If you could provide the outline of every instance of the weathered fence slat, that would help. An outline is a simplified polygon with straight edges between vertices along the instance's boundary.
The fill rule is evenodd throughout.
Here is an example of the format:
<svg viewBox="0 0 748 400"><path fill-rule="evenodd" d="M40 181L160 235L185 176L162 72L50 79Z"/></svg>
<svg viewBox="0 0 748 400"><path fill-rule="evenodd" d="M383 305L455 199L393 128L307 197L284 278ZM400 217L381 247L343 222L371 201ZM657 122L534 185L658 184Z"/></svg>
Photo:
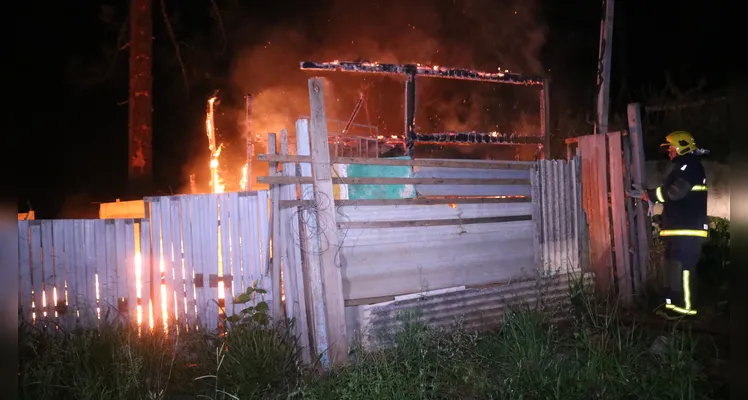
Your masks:
<svg viewBox="0 0 748 400"><path fill-rule="evenodd" d="M256 250L259 263L254 270L257 275L257 279L262 280L262 287L268 290L273 286L270 282L271 278L267 271L267 266L269 265L271 252L270 247L270 229L269 206L269 191L260 191L252 200L253 207L252 212L253 218L250 229L252 233L252 244L258 246L254 249ZM281 301L281 293L274 293L269 296L271 300Z"/></svg>
<svg viewBox="0 0 748 400"><path fill-rule="evenodd" d="M52 220L41 220L41 225L42 261L43 273L42 277L43 297L44 303L42 304L45 320L51 322L55 321L55 316L53 296L54 288L53 246L52 233ZM47 329L53 333L56 329L55 323L47 323Z"/></svg>
<svg viewBox="0 0 748 400"><path fill-rule="evenodd" d="M206 312L208 317L206 322L207 326L210 331L215 331L218 326L218 306L219 298L217 276L218 275L219 257L218 224L219 213L218 208L218 198L215 196L207 196L207 207L202 211L207 225L205 231L204 249L208 257L204 266L209 270L205 272L208 274L207 297L208 303L206 307Z"/></svg>
<svg viewBox="0 0 748 400"><path fill-rule="evenodd" d="M220 270L218 271L219 287L223 286L223 299L219 301L219 317L223 318L222 314L226 316L230 315L229 311L231 308L233 296L232 283L229 281L223 281L224 277L232 275L232 246L229 227L231 223L230 213L231 209L230 199L228 193L223 193L218 196L220 218L218 222L219 226L220 246Z"/></svg>
<svg viewBox="0 0 748 400"><path fill-rule="evenodd" d="M163 265L164 271L162 280L164 287L161 293L165 293L165 297L162 301L166 308L165 316L167 325L175 323L178 317L175 313L174 294L174 256L173 241L169 202L169 198L164 196L159 198L157 203L153 206L159 208L161 227L162 253Z"/></svg>
<svg viewBox="0 0 748 400"><path fill-rule="evenodd" d="M65 290L64 297L67 306L64 321L64 325L65 329L70 330L75 328L77 319L77 308L74 295L75 296L73 288L75 284L76 252L75 237L76 233L74 220L63 225L63 230L65 238L64 242L65 266Z"/></svg>
<svg viewBox="0 0 748 400"><path fill-rule="evenodd" d="M252 284L250 272L252 267L252 262L251 260L253 256L251 248L251 238L253 237L249 231L250 222L251 220L249 200L250 196L245 193L241 193L237 195L238 212L237 229L241 242L241 256L242 260L241 269L241 286L243 291L246 291Z"/></svg>
<svg viewBox="0 0 748 400"><path fill-rule="evenodd" d="M83 264L86 268L81 268L80 283L84 288L81 292L81 299L85 308L85 312L81 316L82 325L86 328L93 328L97 325L98 319L98 309L95 278L96 274L96 256L95 247L96 245L94 228L96 220L85 220L83 225L84 233L84 244L82 248L84 255Z"/></svg>
<svg viewBox="0 0 748 400"><path fill-rule="evenodd" d="M31 277L31 268L29 230L30 222L26 220L18 221L19 231L19 253L20 275L20 298L19 305L21 308L23 319L29 322L32 322L32 291L33 285Z"/></svg>
<svg viewBox="0 0 748 400"><path fill-rule="evenodd" d="M619 295L624 305L630 305L633 300L633 291L629 253L629 242L623 184L624 180L623 161L623 152L621 146L621 132L607 133L608 139L610 186L611 208L613 235L613 241L615 248L616 264L616 276L618 280Z"/></svg>
<svg viewBox="0 0 748 400"><path fill-rule="evenodd" d="M63 220L52 220L52 227L53 266L54 276L53 305L54 306L57 324L64 328L65 326L65 313L67 310L67 305L65 297L65 278L66 274L65 263L64 240L65 241Z"/></svg>
<svg viewBox="0 0 748 400"><path fill-rule="evenodd" d="M195 259L193 243L193 232L194 216L192 212L192 196L179 196L182 220L181 221L184 258L185 284L186 310L186 322L189 328L187 329L193 329L197 327L198 323L196 311L194 278L195 268Z"/></svg>
<svg viewBox="0 0 748 400"><path fill-rule="evenodd" d="M207 323L207 302L206 298L208 281L208 270L206 266L207 255L205 253L205 238L207 226L205 220L205 213L202 211L206 208L207 202L207 196L203 195L197 195L192 198L191 203L191 210L193 226L192 233L192 240L194 259L195 288L198 325L200 329L203 329Z"/></svg>
<svg viewBox="0 0 748 400"><path fill-rule="evenodd" d="M162 222L160 206L158 202L149 202L151 226L151 261L152 265L151 270L152 300L154 328L161 329L165 322L163 319L164 315L164 303L162 286L163 284L163 266L164 268L162 245Z"/></svg>
<svg viewBox="0 0 748 400"><path fill-rule="evenodd" d="M151 271L152 266L151 251L151 235L150 222L147 218L140 221L139 240L140 242L138 262L140 269L139 275L141 284L139 304L140 308L140 325L148 327L152 318L151 311L152 276ZM136 314L136 322L138 317Z"/></svg>
<svg viewBox="0 0 748 400"><path fill-rule="evenodd" d="M247 245L241 241L240 235L241 213L240 208L239 195L236 191L229 194L229 200L231 205L230 212L230 224L231 254L233 298L246 291L246 286L243 285L244 257L244 249ZM234 304L233 299L227 298L227 312L231 315L240 312Z"/></svg>
<svg viewBox="0 0 748 400"><path fill-rule="evenodd" d="M125 249L125 269L124 273L127 278L127 291L125 296L127 297L127 320L133 322L137 320L137 286L135 278L135 262L134 264L135 246L134 244L135 240L135 222L132 218L125 221L125 239L124 243Z"/></svg>
<svg viewBox="0 0 748 400"><path fill-rule="evenodd" d="M31 273L33 300L33 310L35 319L39 320L44 317L43 312L43 302L42 297L43 291L43 274L41 238L41 230L40 221L34 221L30 224L31 246L31 264L32 268Z"/></svg>
<svg viewBox="0 0 748 400"><path fill-rule="evenodd" d="M95 243L95 259L96 277L95 282L98 292L99 319L102 324L110 321L108 319L116 316L116 309L112 309L112 305L108 300L109 292L107 264L105 224L107 220L94 220L93 232Z"/></svg>
<svg viewBox="0 0 748 400"><path fill-rule="evenodd" d="M185 313L185 293L184 256L182 227L183 217L181 214L179 197L168 197L170 213L171 229L171 237L173 257L172 269L173 271L173 278L172 282L174 297L174 317L180 326L186 326L188 323L188 319Z"/></svg>

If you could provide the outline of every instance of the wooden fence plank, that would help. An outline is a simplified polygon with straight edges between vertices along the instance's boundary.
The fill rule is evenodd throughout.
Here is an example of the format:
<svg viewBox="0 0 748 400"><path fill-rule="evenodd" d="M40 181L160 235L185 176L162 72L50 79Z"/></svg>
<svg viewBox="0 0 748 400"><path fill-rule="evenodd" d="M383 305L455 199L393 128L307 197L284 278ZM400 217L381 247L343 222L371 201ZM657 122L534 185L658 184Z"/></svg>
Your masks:
<svg viewBox="0 0 748 400"><path fill-rule="evenodd" d="M137 323L137 284L135 278L135 262L134 258L135 254L135 219L127 219L125 222L125 231L126 231L124 244L125 248L125 272L127 279L127 290L126 294L127 298L127 321L131 323Z"/></svg>
<svg viewBox="0 0 748 400"><path fill-rule="evenodd" d="M148 327L151 316L152 273L151 272L152 267L151 258L151 239L150 220L146 219L140 219L140 252L139 256L140 272L140 285L141 283L139 304L140 308L140 325Z"/></svg>
<svg viewBox="0 0 748 400"><path fill-rule="evenodd" d="M272 247L269 254L271 254L270 262L267 267L270 272L273 297L273 301L271 309L271 314L274 319L279 320L283 317L283 291L281 271L280 239L279 214L278 199L279 201L279 185L270 185L270 227L272 239ZM268 133L268 153L272 154L276 154L276 135L273 133ZM281 178L278 173L277 169L278 163L269 162L268 174L270 178ZM258 182L260 182L262 177L258 177Z"/></svg>
<svg viewBox="0 0 748 400"><path fill-rule="evenodd" d="M301 258L296 256L299 249L297 236L298 228L293 230L293 223L298 227L298 218L296 218L295 210L289 209L279 210L280 218L280 228L281 246L283 259L284 287L286 295L286 316L295 320L296 335L299 339L299 343L302 349L302 360L306 363L312 361L309 352L309 336L306 305L304 290L304 284L301 266ZM280 200L296 200L296 187L287 185L279 189L280 198L276 200L276 208ZM295 164L285 163L282 166L282 175L287 176L295 176ZM281 134L282 154L288 154L286 129Z"/></svg>
<svg viewBox="0 0 748 400"><path fill-rule="evenodd" d="M125 248L124 243L126 234L125 219L114 219L114 232L115 240L109 250L114 252L116 263L114 267L116 279L116 289L118 316L124 321L127 321L128 316L125 313L125 309L124 305L126 301L128 289L128 281L126 259Z"/></svg>
<svg viewBox="0 0 748 400"><path fill-rule="evenodd" d="M269 290L272 286L269 281L271 278L267 271L270 264L270 258L271 254L270 245L269 191L259 191L253 201L254 207L252 212L253 218L251 225L251 229L253 239L252 243L257 245L256 251L259 258L259 263L254 271L257 275L257 279L262 280L262 287ZM279 303L281 294L273 294L271 300L276 298Z"/></svg>
<svg viewBox="0 0 748 400"><path fill-rule="evenodd" d="M305 252L302 254L305 274L305 286L309 290L307 294L310 331L314 340L312 351L314 356L318 355L323 366L328 366L329 362L326 313L319 254L320 250L320 242L316 238L316 233L318 229L317 216L313 208L304 208L302 211L300 233ZM311 155L309 132L309 121L305 119L298 119L296 125L297 151L299 155ZM302 184L300 190L302 200L312 201L314 197L312 185ZM300 175L306 177L312 177L312 169L310 164L304 163L299 165Z"/></svg>
<svg viewBox="0 0 748 400"><path fill-rule="evenodd" d="M174 301L175 317L178 321L180 326L187 326L189 320L186 314L185 291L185 282L184 255L182 227L185 222L181 210L179 197L173 196L168 198L169 202L171 226L172 244L174 257L173 268L174 276L173 281Z"/></svg>
<svg viewBox="0 0 748 400"><path fill-rule="evenodd" d="M208 285L206 285L207 295L207 302L206 309L207 319L206 323L209 330L214 332L217 328L218 320L218 302L219 298L218 293L217 282L212 281L211 276L216 276L218 273L219 256L218 241L218 197L211 195L207 195L207 207L202 211L206 222L206 226L204 240L204 250L207 256L205 266L208 277Z"/></svg>
<svg viewBox="0 0 748 400"><path fill-rule="evenodd" d="M93 220L94 251L95 267L96 274L95 277L95 286L98 292L99 322L101 324L106 323L116 316L116 309L112 309L112 305L108 300L109 291L107 266L105 225L108 220Z"/></svg>
<svg viewBox="0 0 748 400"><path fill-rule="evenodd" d="M154 329L162 329L166 321L164 321L164 303L162 286L163 284L163 269L164 265L163 261L162 242L162 222L160 206L157 200L149 202L151 227L151 261L152 265L151 270L151 284L153 289L151 296L153 308L153 313Z"/></svg>
<svg viewBox="0 0 748 400"><path fill-rule="evenodd" d="M82 324L86 329L91 329L97 327L98 317L98 306L96 302L96 291L97 289L95 280L96 272L96 255L95 248L96 244L95 239L94 224L95 220L84 220L83 228L84 232L84 244L82 248L84 255L79 284L85 288L80 291L81 295L81 300L85 307L85 313L81 312L81 318Z"/></svg>
<svg viewBox="0 0 748 400"><path fill-rule="evenodd" d="M250 197L255 197L242 193L238 194L239 214L239 220L238 229L242 245L241 249L242 255L242 288L244 290L253 285L252 274L254 251L252 243L254 237L250 231L250 227L253 222L253 217L251 213ZM259 249L259 245L256 247Z"/></svg>
<svg viewBox="0 0 748 400"><path fill-rule="evenodd" d="M52 220L41 220L42 265L43 269L42 281L43 293L43 311L46 321L55 321L55 314L53 300L54 280L53 254L54 250L52 236ZM51 334L54 332L56 327L54 323L47 323L47 327Z"/></svg>
<svg viewBox="0 0 748 400"><path fill-rule="evenodd" d="M33 308L33 316L36 324L38 321L44 317L43 312L43 302L42 298L43 288L43 273L41 239L41 230L40 221L32 221L30 225L31 247L31 269Z"/></svg>
<svg viewBox="0 0 748 400"><path fill-rule="evenodd" d="M217 196L218 198L220 220L218 222L219 226L220 246L220 264L219 279L221 280L226 276L232 276L232 267L230 233L229 227L231 222L230 217L231 206L228 193L222 193ZM232 285L230 281L226 282L220 281L218 286L223 288L223 300L219 310L220 317L230 315L233 295Z"/></svg>
<svg viewBox="0 0 748 400"><path fill-rule="evenodd" d="M87 309L85 293L86 287L85 276L86 270L85 266L86 256L85 249L86 245L85 224L83 220L74 220L75 233L74 252L75 255L74 262L71 266L74 273L73 283L71 293L74 300L77 318L76 321L76 327L85 327Z"/></svg>
<svg viewBox="0 0 748 400"><path fill-rule="evenodd" d="M610 183L611 208L613 235L613 241L615 246L616 266L616 273L618 284L619 296L625 306L631 305L633 301L633 291L629 253L629 242L623 184L624 180L623 163L623 152L621 146L621 132L607 133L608 139Z"/></svg>
<svg viewBox="0 0 748 400"><path fill-rule="evenodd" d="M241 242L240 235L241 213L241 209L239 201L239 195L236 191L229 194L229 200L231 205L230 214L230 223L231 253L233 298L246 291L247 287L243 285L244 253L245 244ZM235 306L232 299L227 298L227 311L230 315L240 312L242 306ZM228 303L230 299L231 307Z"/></svg>
<svg viewBox="0 0 748 400"><path fill-rule="evenodd" d="M23 319L28 322L32 321L32 298L33 283L31 275L32 266L31 261L31 245L29 236L30 234L30 221L26 220L18 221L19 236L18 241L19 245L20 285L20 299L19 306L21 307Z"/></svg>
<svg viewBox="0 0 748 400"><path fill-rule="evenodd" d="M194 268L195 263L193 247L193 233L194 217L192 213L192 202L193 196L180 196L179 199L182 218L181 223L184 257L185 285L185 295L187 303L186 320L190 330L198 326L195 301Z"/></svg>
<svg viewBox="0 0 748 400"><path fill-rule="evenodd" d="M523 161L495 161L473 160L431 159L415 159L411 160L405 159L381 158L345 157L331 157L331 164L355 164L389 166L408 166L431 167L459 168L478 169L503 169L526 170L531 168L533 162ZM306 164L311 163L312 159L310 155L289 155L274 154L267 152L270 154L258 154L258 160L272 162L285 162Z"/></svg>
<svg viewBox="0 0 748 400"><path fill-rule="evenodd" d="M117 259L116 248L116 239L115 220L107 219L101 226L102 232L97 233L97 238L102 240L102 245L98 246L101 253L97 256L104 260L100 273L99 279L100 289L100 303L105 305L110 313L110 322L119 317L118 284L116 274Z"/></svg>
<svg viewBox="0 0 748 400"><path fill-rule="evenodd" d="M75 267L77 262L76 257L76 221L68 220L63 226L63 230L65 238L64 244L65 262L65 289L64 298L66 302L67 309L64 318L64 325L66 330L71 330L76 327L77 317L77 306L73 290L76 280Z"/></svg>
<svg viewBox="0 0 748 400"><path fill-rule="evenodd" d="M52 220L53 260L54 282L53 298L52 301L55 307L57 317L56 322L61 327L65 328L65 315L61 311L66 311L65 294L65 275L66 277L65 263L64 240L65 242L64 224L68 221L60 220Z"/></svg>
<svg viewBox="0 0 748 400"><path fill-rule="evenodd" d="M206 296L208 281L208 269L205 267L207 258L204 249L205 234L206 228L204 209L205 210L207 203L207 195L194 195L191 201L191 211L193 224L192 235L192 247L194 254L194 272L196 281L195 286L198 324L200 329L204 329L207 323Z"/></svg>
<svg viewBox="0 0 748 400"><path fill-rule="evenodd" d="M249 279L259 287L267 291L269 304L270 306L276 299L280 303L280 293L274 293L272 285L267 285L268 281L264 278L269 276L269 254L270 244L267 248L262 248L262 251L269 251L261 256L261 243L255 227L259 224L258 220L259 210L259 200L257 196L248 197L249 205L249 216L246 234L251 247L251 267L249 270ZM268 255L266 259L264 255Z"/></svg>
<svg viewBox="0 0 748 400"><path fill-rule="evenodd" d="M158 204L161 221L162 254L164 267L163 280L164 289L161 291L166 294L163 300L167 311L167 326L171 325L177 317L175 314L174 295L174 271L173 267L174 263L174 253L169 198L165 196L159 198Z"/></svg>

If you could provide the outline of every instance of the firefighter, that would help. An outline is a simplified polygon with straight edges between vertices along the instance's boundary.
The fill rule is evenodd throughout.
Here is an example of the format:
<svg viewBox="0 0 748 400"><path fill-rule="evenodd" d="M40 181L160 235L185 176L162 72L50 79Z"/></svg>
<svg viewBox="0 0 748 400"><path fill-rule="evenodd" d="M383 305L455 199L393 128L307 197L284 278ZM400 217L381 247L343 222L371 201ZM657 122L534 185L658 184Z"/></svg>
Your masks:
<svg viewBox="0 0 748 400"><path fill-rule="evenodd" d="M684 131L676 131L669 134L661 148L666 151L673 164L672 169L661 186L650 190L642 190L636 186L629 196L650 202L650 211L654 202L663 204L659 236L666 242L666 257L669 288L665 303L665 309L657 312L667 317L695 316L698 312L694 306L692 284L697 264L700 258L702 247L708 236L707 203L707 186L705 170L699 156L709 152L698 148L692 135Z"/></svg>

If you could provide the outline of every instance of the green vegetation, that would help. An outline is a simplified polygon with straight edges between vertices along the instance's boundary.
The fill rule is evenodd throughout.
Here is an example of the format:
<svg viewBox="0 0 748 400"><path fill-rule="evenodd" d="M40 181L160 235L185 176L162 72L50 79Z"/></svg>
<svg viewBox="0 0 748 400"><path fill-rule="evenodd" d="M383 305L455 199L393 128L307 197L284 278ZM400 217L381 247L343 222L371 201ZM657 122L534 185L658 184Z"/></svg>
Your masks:
<svg viewBox="0 0 748 400"><path fill-rule="evenodd" d="M707 353L711 353L713 345L681 331L655 332L624 326L611 316L616 310L601 313L588 294L579 287L570 290L573 307L567 323L556 325L550 323L546 315L526 307L508 312L499 331L476 333L464 329L458 321L449 329L429 329L410 313L401 315L402 328L393 336L395 347L374 352L357 349L350 365L324 374L318 373L319 369L302 365L297 342L286 323L273 325L255 316L231 327L231 334L224 339L196 332L139 335L131 328L105 326L99 331L61 333L51 336L26 325L20 328L21 345L19 387L22 399L182 399L193 398L228 399L596 399L701 399L718 398L719 385L707 376ZM667 338L655 353L650 348L659 336ZM249 313L263 312L266 307L262 306Z"/></svg>

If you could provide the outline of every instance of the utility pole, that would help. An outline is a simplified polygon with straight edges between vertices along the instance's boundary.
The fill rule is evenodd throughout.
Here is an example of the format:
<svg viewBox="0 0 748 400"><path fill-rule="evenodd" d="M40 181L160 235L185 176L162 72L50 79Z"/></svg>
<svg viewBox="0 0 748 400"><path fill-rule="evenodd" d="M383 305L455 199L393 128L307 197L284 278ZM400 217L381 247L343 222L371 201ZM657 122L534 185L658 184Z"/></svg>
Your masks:
<svg viewBox="0 0 748 400"><path fill-rule="evenodd" d="M150 186L152 177L152 21L151 0L130 0L130 39L129 46L130 50L129 73L129 116L128 177L134 190L140 192L147 190Z"/></svg>
<svg viewBox="0 0 748 400"><path fill-rule="evenodd" d="M614 17L614 0L602 0L602 10L599 53L597 77L597 115L595 127L595 134L606 134L608 130L609 96L610 88L610 76L612 52L613 27Z"/></svg>

